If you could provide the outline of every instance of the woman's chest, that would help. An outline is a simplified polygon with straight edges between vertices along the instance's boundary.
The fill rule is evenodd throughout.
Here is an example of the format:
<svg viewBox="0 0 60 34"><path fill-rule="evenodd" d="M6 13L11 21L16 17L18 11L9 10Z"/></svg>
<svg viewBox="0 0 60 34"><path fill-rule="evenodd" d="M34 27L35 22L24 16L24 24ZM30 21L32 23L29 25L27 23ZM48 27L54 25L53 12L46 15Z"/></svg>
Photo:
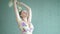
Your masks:
<svg viewBox="0 0 60 34"><path fill-rule="evenodd" d="M24 22L24 20L21 25L26 27L31 28L33 27L32 23L28 22Z"/></svg>

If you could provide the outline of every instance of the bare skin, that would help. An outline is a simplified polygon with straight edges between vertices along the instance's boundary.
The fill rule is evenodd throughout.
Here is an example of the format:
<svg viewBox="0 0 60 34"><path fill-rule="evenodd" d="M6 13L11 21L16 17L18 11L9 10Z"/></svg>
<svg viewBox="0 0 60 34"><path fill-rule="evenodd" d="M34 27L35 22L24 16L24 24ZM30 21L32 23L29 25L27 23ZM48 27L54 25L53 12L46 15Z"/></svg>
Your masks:
<svg viewBox="0 0 60 34"><path fill-rule="evenodd" d="M17 2L17 0L14 0L14 10L16 15L16 19L19 25L19 26L22 21L23 21L28 24L29 26L30 27L29 23L31 23L32 12L31 12L31 8L22 2ZM19 15L19 12L18 13L17 4L20 4L25 7L27 12L24 12L25 10L22 11L21 15ZM22 19L19 17L22 16ZM28 19L27 19L28 18ZM23 20L22 20L23 19Z"/></svg>

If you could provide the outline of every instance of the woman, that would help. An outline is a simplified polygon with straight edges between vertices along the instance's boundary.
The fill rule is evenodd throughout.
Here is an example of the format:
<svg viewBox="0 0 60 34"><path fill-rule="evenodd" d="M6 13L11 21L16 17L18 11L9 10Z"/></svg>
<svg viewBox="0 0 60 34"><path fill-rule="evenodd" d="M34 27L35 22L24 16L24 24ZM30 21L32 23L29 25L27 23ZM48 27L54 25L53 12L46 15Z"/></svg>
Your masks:
<svg viewBox="0 0 60 34"><path fill-rule="evenodd" d="M18 25L22 32L22 34L32 34L32 33L34 29L34 28L31 22L32 15L31 8L25 4L21 2L17 2L17 0L14 0L14 8L16 16L16 19L18 23ZM17 5L18 4L19 4L25 7L27 9L25 10L21 10L21 12L18 12Z"/></svg>

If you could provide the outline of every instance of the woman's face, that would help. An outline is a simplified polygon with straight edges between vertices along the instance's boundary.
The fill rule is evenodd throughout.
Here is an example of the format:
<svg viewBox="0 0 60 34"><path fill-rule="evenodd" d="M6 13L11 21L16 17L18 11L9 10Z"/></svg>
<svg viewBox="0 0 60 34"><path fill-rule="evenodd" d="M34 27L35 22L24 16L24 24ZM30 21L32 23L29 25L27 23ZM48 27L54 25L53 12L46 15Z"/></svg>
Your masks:
<svg viewBox="0 0 60 34"><path fill-rule="evenodd" d="M23 18L28 17L28 12L27 14L26 10L23 10L21 13L21 15Z"/></svg>

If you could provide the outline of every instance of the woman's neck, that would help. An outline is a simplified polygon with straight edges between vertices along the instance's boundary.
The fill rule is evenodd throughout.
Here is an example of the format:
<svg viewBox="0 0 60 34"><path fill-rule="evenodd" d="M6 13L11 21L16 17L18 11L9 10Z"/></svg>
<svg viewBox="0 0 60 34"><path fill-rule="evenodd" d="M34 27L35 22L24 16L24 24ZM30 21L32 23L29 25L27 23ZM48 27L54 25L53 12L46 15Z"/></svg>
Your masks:
<svg viewBox="0 0 60 34"><path fill-rule="evenodd" d="M23 18L23 21L27 22L27 18Z"/></svg>

